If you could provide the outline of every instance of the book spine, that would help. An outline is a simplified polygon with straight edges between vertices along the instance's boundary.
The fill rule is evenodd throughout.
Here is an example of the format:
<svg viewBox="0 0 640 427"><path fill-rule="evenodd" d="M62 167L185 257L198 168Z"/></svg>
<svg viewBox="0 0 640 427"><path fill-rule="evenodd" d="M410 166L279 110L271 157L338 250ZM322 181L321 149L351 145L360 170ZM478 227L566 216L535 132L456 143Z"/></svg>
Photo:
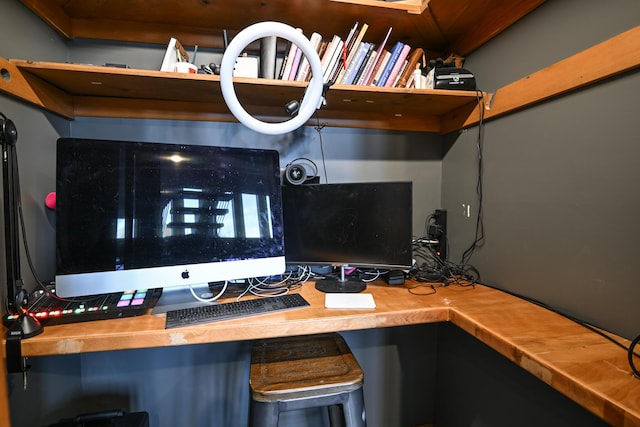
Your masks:
<svg viewBox="0 0 640 427"><path fill-rule="evenodd" d="M369 64L367 64L367 68L363 74L358 84L364 85L369 84L372 78L374 70L376 66L380 60L380 55L383 53L384 49L380 50L374 50L369 59Z"/></svg>
<svg viewBox="0 0 640 427"><path fill-rule="evenodd" d="M288 80L289 75L294 61L296 52L297 52L298 48L294 43L291 43L287 56L285 65L284 66L284 70L282 74L282 80Z"/></svg>
<svg viewBox="0 0 640 427"><path fill-rule="evenodd" d="M404 44L402 49L396 60L390 73L385 83L385 87L393 87L393 83L394 84L410 50L410 45Z"/></svg>
<svg viewBox="0 0 640 427"><path fill-rule="evenodd" d="M347 69L363 39L365 34L368 29L368 24L363 24L360 30L357 35L354 39L351 48L347 52L347 57L341 72L340 73L335 81L341 82Z"/></svg>
<svg viewBox="0 0 640 427"><path fill-rule="evenodd" d="M356 31L358 27L359 23L357 21L351 29L345 40L345 42L346 48L348 53L353 46L355 42L356 36Z"/></svg>
<svg viewBox="0 0 640 427"><path fill-rule="evenodd" d="M380 66L380 62L384 59L384 52L386 52L385 47L392 30L390 26L383 40L381 41L376 50L377 54L377 58L372 71L364 83L366 85L371 85L376 72Z"/></svg>
<svg viewBox="0 0 640 427"><path fill-rule="evenodd" d="M323 71L323 81L327 76L327 70L328 68L336 48L338 44L341 39L338 35L334 35L331 42L327 46L321 60L321 63Z"/></svg>
<svg viewBox="0 0 640 427"><path fill-rule="evenodd" d="M379 81L383 71L391 56L390 52L386 50L384 50L383 55L380 62L375 66L378 67L374 69L373 73L373 77L371 82L369 85L377 86L377 82Z"/></svg>
<svg viewBox="0 0 640 427"><path fill-rule="evenodd" d="M345 84L351 84L354 78L356 72L362 63L367 50L369 46L367 42L361 42L355 54L349 64L346 71L344 72L343 77L340 83Z"/></svg>
<svg viewBox="0 0 640 427"><path fill-rule="evenodd" d="M344 44L343 40L338 40L337 46L335 48L326 73L325 78L323 78L323 83L328 83L332 81L332 77L335 73L339 62L339 58L342 56Z"/></svg>
<svg viewBox="0 0 640 427"><path fill-rule="evenodd" d="M297 75L302 56L302 50L298 47L295 54L289 74L287 80L294 80Z"/></svg>
<svg viewBox="0 0 640 427"><path fill-rule="evenodd" d="M401 52L404 45L402 42L398 41L392 50L391 55L384 69L380 78L377 83L377 87L384 87L389 76Z"/></svg>
<svg viewBox="0 0 640 427"><path fill-rule="evenodd" d="M409 62L405 59L402 64L402 65L399 70L399 71L396 75L390 87L397 87L397 84L400 77L408 63Z"/></svg>
<svg viewBox="0 0 640 427"><path fill-rule="evenodd" d="M378 56L376 51L372 50L362 73L360 77L355 84L360 85L364 85L371 75Z"/></svg>
<svg viewBox="0 0 640 427"><path fill-rule="evenodd" d="M303 81L307 80L307 76L309 75L310 63L307 57L305 56L302 61L300 68L295 80L299 81ZM317 54L323 37L319 33L315 32L310 36L310 42Z"/></svg>
<svg viewBox="0 0 640 427"><path fill-rule="evenodd" d="M351 29L344 42L343 47L343 54L339 57L338 62L334 71L333 75L329 80L333 82L337 81L337 75L342 72L346 67L347 54L352 48L355 41L356 35L357 37L356 31L358 27L359 23L357 21Z"/></svg>
<svg viewBox="0 0 640 427"><path fill-rule="evenodd" d="M288 62L289 54L292 45L291 41L287 41L287 43L285 51L286 53L283 59L277 78L281 80L283 79L284 74L287 62Z"/></svg>
<svg viewBox="0 0 640 427"><path fill-rule="evenodd" d="M362 78L367 68L370 64L370 60L374 52L373 48L374 48L373 44L369 44L369 46L366 52L362 62L355 74L351 84L358 85Z"/></svg>

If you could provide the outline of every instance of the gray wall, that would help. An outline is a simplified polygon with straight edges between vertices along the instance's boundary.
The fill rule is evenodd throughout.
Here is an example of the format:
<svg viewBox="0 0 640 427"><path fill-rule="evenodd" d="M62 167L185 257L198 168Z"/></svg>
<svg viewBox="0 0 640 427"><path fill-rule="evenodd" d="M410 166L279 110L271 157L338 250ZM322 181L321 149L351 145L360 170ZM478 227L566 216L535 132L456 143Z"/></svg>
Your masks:
<svg viewBox="0 0 640 427"><path fill-rule="evenodd" d="M55 156L55 140L61 135L68 135L70 129L69 122L53 115L48 114L3 95L0 98L0 111L13 121L18 131L18 141L16 145L20 165L21 195L25 220L29 230L28 236L29 248L37 266L37 274L44 280L51 280L54 273L54 232L52 215L45 211L44 199L48 193L55 190L55 163L51 161ZM13 58L22 58L26 53L43 60L64 62L68 60L66 45L50 28L41 24L39 19L18 2L3 2L0 17L0 56L6 59ZM23 252L22 257L22 274L29 285L34 284ZM2 284L5 276L4 242L0 250L0 268L2 272ZM5 294L3 285L0 294Z"/></svg>
<svg viewBox="0 0 640 427"><path fill-rule="evenodd" d="M635 265L638 254L640 198L640 170L637 166L640 150L637 127L639 109L636 97L640 83L640 73L634 71L585 89L487 123L484 130L484 210L485 240L470 262L479 269L483 282L537 299L558 309L630 338L640 334L640 313L636 306L640 296ZM602 2L595 0L566 0L546 3L529 16L470 56L465 65L476 74L481 89L491 91L638 25L640 2L633 0ZM448 149L443 161L443 206L450 210L450 240L453 256L456 261L473 240L475 219L462 217L462 203L478 206L475 188L477 170L476 127L448 137Z"/></svg>

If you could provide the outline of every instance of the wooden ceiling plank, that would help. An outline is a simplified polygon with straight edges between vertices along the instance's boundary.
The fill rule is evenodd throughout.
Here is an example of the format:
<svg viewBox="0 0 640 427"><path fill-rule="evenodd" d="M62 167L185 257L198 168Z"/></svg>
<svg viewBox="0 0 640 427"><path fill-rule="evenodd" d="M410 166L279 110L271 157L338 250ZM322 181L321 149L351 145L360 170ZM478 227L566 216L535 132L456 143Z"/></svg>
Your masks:
<svg viewBox="0 0 640 427"><path fill-rule="evenodd" d="M22 3L49 25L65 37L69 39L74 37L73 31L72 20L66 13L63 8L65 1L63 0L51 0L47 1L35 0L21 0Z"/></svg>
<svg viewBox="0 0 640 427"><path fill-rule="evenodd" d="M276 20L303 29L308 36L315 30L328 39L335 35L346 36L354 22L367 23L370 27L364 40L374 42L381 40L390 26L394 28L391 41L400 40L412 46L444 54L454 49L444 41L455 43L463 33L470 32L472 36L464 38L464 51L456 47L461 55L476 48L496 31L491 28L473 31L470 25L476 17L496 13L494 9L503 10L507 13L526 13L526 8L518 9L518 5L537 3L543 0L519 0L514 7L498 0L471 1L467 0L406 0L399 2L382 2L375 0L318 0L311 2L307 0L237 0L233 2L204 2L200 1L180 2L169 0L20 0L68 39L76 37L163 44L172 36L177 37L185 44L213 48L222 48L222 30L227 29L231 38L249 25L259 21ZM445 39L439 31L438 25L447 31ZM319 16L331 16L333 19L318 21ZM407 13L407 9L415 8L422 13ZM238 9L250 11L250 13L238 13ZM437 26L432 16L439 18Z"/></svg>
<svg viewBox="0 0 640 427"><path fill-rule="evenodd" d="M481 2L469 0L430 0L429 9L448 42L448 50L446 54L454 53L465 56L482 45L543 3L546 0L522 0L505 2L501 0L485 0Z"/></svg>

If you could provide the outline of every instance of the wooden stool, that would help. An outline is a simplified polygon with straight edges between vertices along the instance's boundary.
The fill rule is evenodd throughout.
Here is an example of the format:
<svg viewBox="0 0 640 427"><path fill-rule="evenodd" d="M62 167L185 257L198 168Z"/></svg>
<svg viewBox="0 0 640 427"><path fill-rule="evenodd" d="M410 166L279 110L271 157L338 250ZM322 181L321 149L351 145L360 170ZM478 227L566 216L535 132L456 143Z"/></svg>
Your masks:
<svg viewBox="0 0 640 427"><path fill-rule="evenodd" d="M343 416L347 427L366 427L363 393L363 372L343 338L337 333L271 339L258 341L253 344L250 374L250 387L252 396L250 422L251 427L277 427L280 412L292 410L324 406L329 407L329 416L332 426L342 425ZM336 411L336 405L342 405L342 411Z"/></svg>

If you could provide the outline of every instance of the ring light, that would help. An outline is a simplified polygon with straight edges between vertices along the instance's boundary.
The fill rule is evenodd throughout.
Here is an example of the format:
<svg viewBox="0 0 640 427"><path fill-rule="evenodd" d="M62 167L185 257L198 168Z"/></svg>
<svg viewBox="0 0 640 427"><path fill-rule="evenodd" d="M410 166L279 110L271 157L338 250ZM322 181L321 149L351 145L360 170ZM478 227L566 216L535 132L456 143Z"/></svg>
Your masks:
<svg viewBox="0 0 640 427"><path fill-rule="evenodd" d="M290 26L282 23L268 21L251 25L243 30L234 37L224 53L220 69L220 81L222 93L225 101L232 114L243 124L251 129L261 133L275 135L287 133L299 128L310 119L313 114L322 104L323 92L323 76L321 62L319 56L311 43L302 33ZM248 44L258 39L267 36L279 36L292 42L300 48L310 63L312 77L306 90L297 115L289 120L277 123L269 123L261 121L248 114L238 101L233 85L233 72L237 58Z"/></svg>

